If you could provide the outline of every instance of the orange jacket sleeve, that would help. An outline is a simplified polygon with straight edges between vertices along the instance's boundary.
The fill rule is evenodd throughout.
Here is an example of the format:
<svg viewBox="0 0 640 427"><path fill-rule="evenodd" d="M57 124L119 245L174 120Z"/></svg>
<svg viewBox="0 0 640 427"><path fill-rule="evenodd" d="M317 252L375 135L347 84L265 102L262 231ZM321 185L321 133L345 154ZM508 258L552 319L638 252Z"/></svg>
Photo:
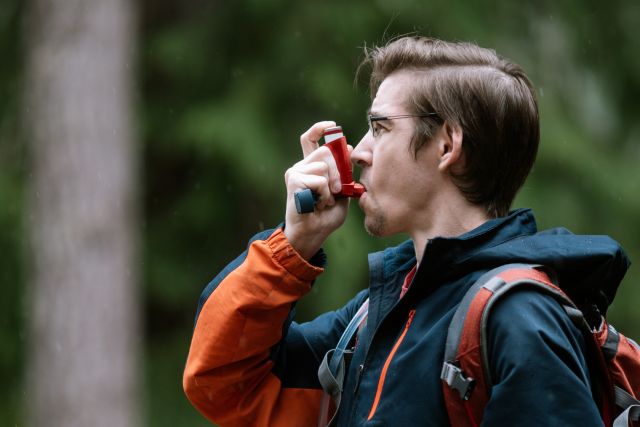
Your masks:
<svg viewBox="0 0 640 427"><path fill-rule="evenodd" d="M190 401L205 417L221 426L316 426L322 391L316 388L282 387L281 379L273 373L274 363L270 356L271 350L282 340L283 328L293 303L310 291L312 281L324 270L307 263L291 246L279 228L268 239L254 241L250 246L245 260L224 278L202 306L195 328L183 379L183 387Z"/></svg>

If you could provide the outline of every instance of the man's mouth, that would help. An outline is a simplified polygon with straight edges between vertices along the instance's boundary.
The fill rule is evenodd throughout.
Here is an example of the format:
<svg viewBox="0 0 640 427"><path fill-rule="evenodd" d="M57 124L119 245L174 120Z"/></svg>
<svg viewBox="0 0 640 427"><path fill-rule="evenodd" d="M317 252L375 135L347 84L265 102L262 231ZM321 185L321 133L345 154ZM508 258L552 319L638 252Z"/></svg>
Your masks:
<svg viewBox="0 0 640 427"><path fill-rule="evenodd" d="M368 192L367 185L361 182L360 182L363 186L365 189L365 191L360 195L359 200L358 200L361 207L362 207L362 204L361 204L364 199L368 197Z"/></svg>
<svg viewBox="0 0 640 427"><path fill-rule="evenodd" d="M364 188L364 192L367 192L368 190L368 186L365 182L361 181L359 181L358 184L359 184Z"/></svg>

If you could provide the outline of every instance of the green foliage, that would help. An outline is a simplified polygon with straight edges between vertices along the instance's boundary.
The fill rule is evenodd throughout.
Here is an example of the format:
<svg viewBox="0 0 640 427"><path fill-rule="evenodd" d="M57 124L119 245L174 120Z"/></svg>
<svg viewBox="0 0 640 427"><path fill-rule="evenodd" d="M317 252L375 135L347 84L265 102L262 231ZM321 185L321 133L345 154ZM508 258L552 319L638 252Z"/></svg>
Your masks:
<svg viewBox="0 0 640 427"><path fill-rule="evenodd" d="M578 233L609 234L624 245L632 259L640 261L640 180L634 164L640 160L640 124L635 119L639 114L640 72L639 42L635 32L640 23L640 6L633 0L546 2L459 2L403 0L339 2L335 0L298 2L251 0L234 2L158 1L143 3L139 73L140 83L139 124L144 163L144 286L146 322L145 374L149 425L207 425L182 396L180 380L199 292L220 269L242 251L248 238L259 230L277 225L284 218L284 170L300 159L299 135L317 120L332 119L342 124L353 146L366 129L364 115L370 101L365 72L358 86L354 86L354 74L365 46L382 43L391 36L413 32L454 40L469 40L494 49L526 67L538 90L542 119L542 140L538 163L514 206L533 206L542 228L563 225ZM25 180L28 175L21 146L16 143L21 55L15 40L19 38L20 1L7 0L0 13L0 45L5 59L0 64L0 276L3 285L0 366L4 386L0 390L0 419L18 423L24 330L22 254ZM326 243L330 263L309 297L298 305L299 319L307 319L343 303L367 284L366 253L403 239L374 240L363 232L361 212L354 204L345 225ZM609 316L616 326L633 337L640 338L640 314L633 304L640 300L640 274L635 266L626 278Z"/></svg>
<svg viewBox="0 0 640 427"><path fill-rule="evenodd" d="M25 315L23 302L24 278L21 255L23 251L23 181L26 174L23 149L18 142L19 104L21 72L19 46L19 19L22 8L20 2L9 2L0 9L0 51L4 55L0 64L0 287L2 294L0 301L0 376L3 380L0 389L0 418L9 425L18 424L22 422L21 403L22 396L21 387L22 378L19 374L23 367L23 348L26 332L23 328Z"/></svg>
<svg viewBox="0 0 640 427"><path fill-rule="evenodd" d="M541 228L564 225L576 232L609 234L621 241L635 260L640 252L638 217L638 179L633 164L638 158L638 132L632 119L638 108L628 94L638 91L639 81L628 74L637 60L629 48L620 51L606 48L611 44L626 46L637 42L622 21L630 19L618 9L597 4L537 7L500 1L472 4L444 2L353 2L315 1L297 5L280 2L256 2L192 11L195 16L181 15L190 25L172 20L154 25L149 40L163 40L165 54L145 67L146 75L155 75L154 68L178 70L162 87L164 101L158 100L146 81L146 150L153 154L155 144L170 138L176 152L199 160L189 164L189 174L208 190L180 192L179 200L192 199L189 205L203 221L184 218L180 226L164 235L166 245L148 249L148 270L160 272L160 264L151 257L166 247L165 272L156 274L149 294L180 292L182 296L163 299L166 304L191 300L183 309L193 310L199 292L208 279L239 252L249 236L263 227L271 227L281 221L284 204L283 172L299 158L298 135L319 119L333 119L342 124L354 146L365 129L364 114L369 102L366 82L353 86L353 75L362 56L360 47L415 30L442 38L474 40L520 62L529 71L539 91L543 128L539 162L515 206L532 206L539 216ZM303 320L339 306L367 284L366 253L394 242L371 239L362 229L362 214L353 206L345 225L326 242L330 263L308 298L298 303L298 317ZM635 286L640 280L636 272L628 277L609 316L622 330L639 337L640 316L631 306L640 296ZM164 229L175 220L150 208L146 217ZM170 129L166 129L166 115L150 115L151 110L175 110ZM172 58L181 56L201 73L202 79ZM607 21L606 29L593 38L591 28L603 29ZM159 228L149 228L148 236L160 235ZM204 66L194 58L193 50L199 53ZM172 203L173 209L186 209L186 205ZM195 29L202 22L211 23L207 28ZM191 254L187 264L184 253ZM168 199L178 196L163 194Z"/></svg>

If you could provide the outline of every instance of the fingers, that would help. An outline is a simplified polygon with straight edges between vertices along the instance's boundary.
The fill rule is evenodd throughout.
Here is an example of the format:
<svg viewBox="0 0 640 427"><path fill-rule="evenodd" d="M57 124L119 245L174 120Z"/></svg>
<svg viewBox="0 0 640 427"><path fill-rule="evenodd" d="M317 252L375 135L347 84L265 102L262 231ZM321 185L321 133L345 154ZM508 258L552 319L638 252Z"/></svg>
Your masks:
<svg viewBox="0 0 640 427"><path fill-rule="evenodd" d="M333 194L340 192L342 187L340 176L335 160L328 147L320 147L318 143L324 132L328 128L336 126L335 121L322 121L315 124L300 136L301 147L303 151L304 159L289 169L285 175L285 181L290 194L309 188L319 194L319 199L315 207L321 210L326 207L335 205L336 201Z"/></svg>
<svg viewBox="0 0 640 427"><path fill-rule="evenodd" d="M328 171L327 163L321 162L313 162L301 165L297 165L288 170L285 175L286 185L290 194L306 189L310 189L318 194L319 198L315 208L321 210L328 206L332 206L336 203L329 186Z"/></svg>
<svg viewBox="0 0 640 427"><path fill-rule="evenodd" d="M336 126L336 123L333 121L323 121L316 123L304 133L301 135L300 140L302 151L305 158L319 147L318 141L322 138L325 129Z"/></svg>
<svg viewBox="0 0 640 427"><path fill-rule="evenodd" d="M329 148L323 146L316 150L303 160L296 165L302 167L305 165L319 163L323 163L323 166L317 164L315 168L312 168L313 172L309 172L325 176L329 183L332 194L340 192L342 187L340 175L335 159Z"/></svg>

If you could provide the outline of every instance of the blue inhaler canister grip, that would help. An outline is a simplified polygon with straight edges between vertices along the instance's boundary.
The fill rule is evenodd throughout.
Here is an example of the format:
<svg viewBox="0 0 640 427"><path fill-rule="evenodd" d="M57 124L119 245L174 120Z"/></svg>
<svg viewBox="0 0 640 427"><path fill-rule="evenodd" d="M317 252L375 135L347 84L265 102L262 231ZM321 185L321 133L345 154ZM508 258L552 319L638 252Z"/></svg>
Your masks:
<svg viewBox="0 0 640 427"><path fill-rule="evenodd" d="M315 204L319 198L318 194L309 189L307 189L294 193L294 196L296 208L298 214L303 214L310 213L314 211Z"/></svg>

